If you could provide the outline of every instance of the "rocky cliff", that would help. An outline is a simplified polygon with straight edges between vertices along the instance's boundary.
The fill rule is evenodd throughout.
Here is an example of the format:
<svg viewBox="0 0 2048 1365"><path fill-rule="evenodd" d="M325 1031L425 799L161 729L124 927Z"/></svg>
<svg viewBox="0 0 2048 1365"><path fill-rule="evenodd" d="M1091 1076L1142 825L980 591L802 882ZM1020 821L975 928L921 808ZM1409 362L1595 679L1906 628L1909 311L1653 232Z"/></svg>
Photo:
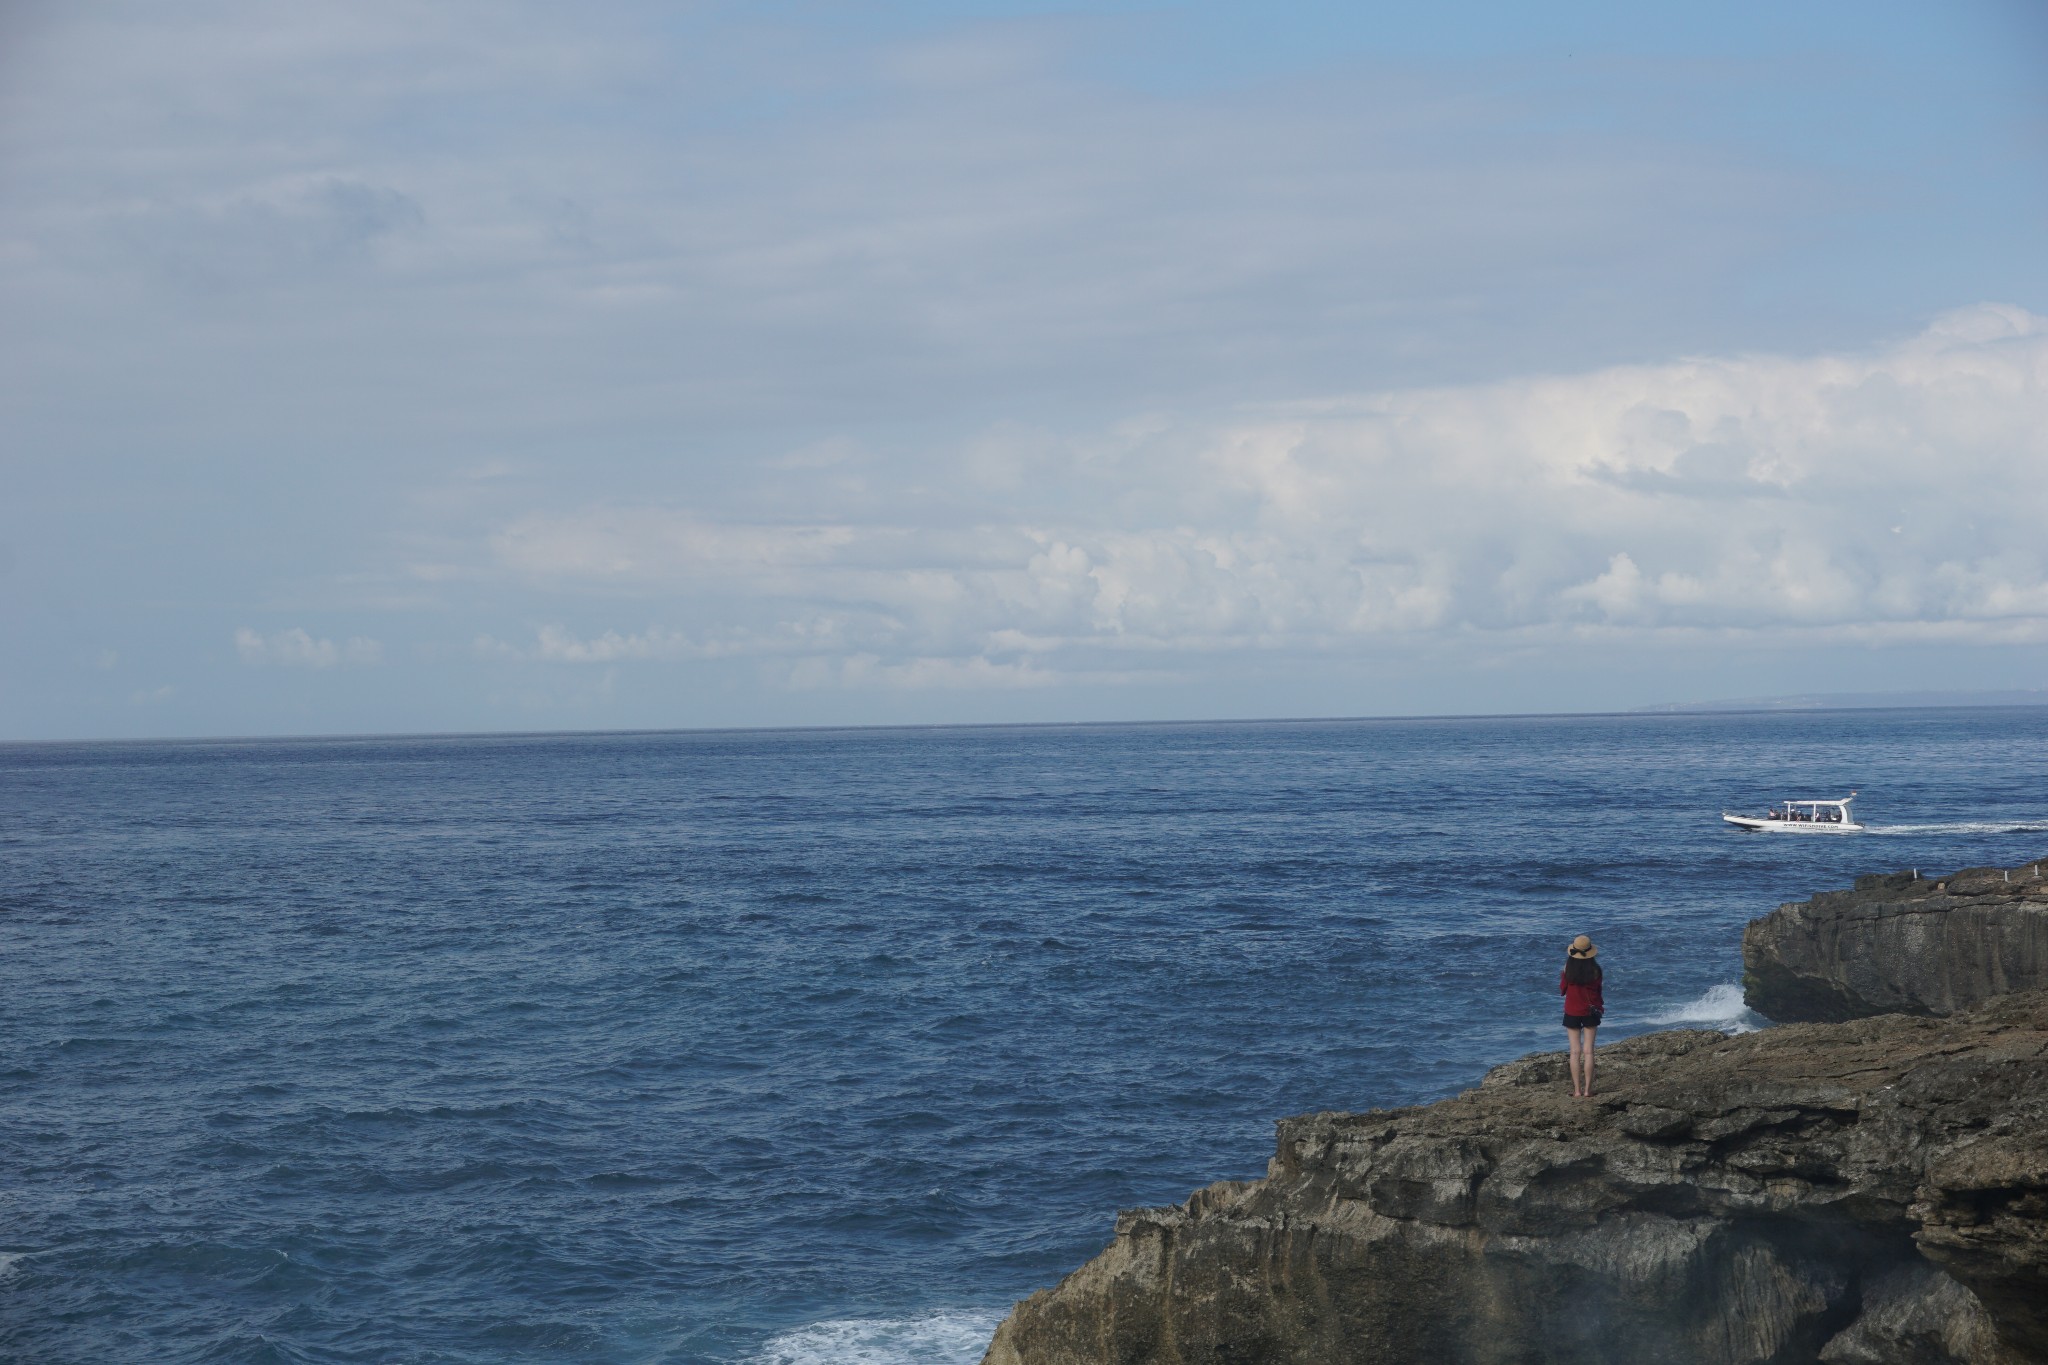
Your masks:
<svg viewBox="0 0 2048 1365"><path fill-rule="evenodd" d="M1819 894L1807 901L1787 904L1749 925L1743 941L1745 999L1751 1008L1775 1021L1836 1021L1894 1012L1942 1016L2014 990L2048 989L2048 868L2037 862L2010 869L1975 868L1936 878L1906 872L1858 878L1852 890Z"/></svg>
<svg viewBox="0 0 2048 1365"><path fill-rule="evenodd" d="M1265 1179L1209 1186L1180 1206L1122 1214L1113 1244L1092 1262L1018 1306L995 1334L985 1365L1336 1365L1340 1362L1569 1362L1573 1365L1827 1361L1874 1365L2048 1361L2048 992L2007 997L1965 1014L1788 1026L1732 1038L1709 1032L1656 1033L1602 1049L1599 1097L1572 1100L1561 1054L1540 1054L1493 1070L1476 1089L1433 1106L1286 1119Z"/></svg>

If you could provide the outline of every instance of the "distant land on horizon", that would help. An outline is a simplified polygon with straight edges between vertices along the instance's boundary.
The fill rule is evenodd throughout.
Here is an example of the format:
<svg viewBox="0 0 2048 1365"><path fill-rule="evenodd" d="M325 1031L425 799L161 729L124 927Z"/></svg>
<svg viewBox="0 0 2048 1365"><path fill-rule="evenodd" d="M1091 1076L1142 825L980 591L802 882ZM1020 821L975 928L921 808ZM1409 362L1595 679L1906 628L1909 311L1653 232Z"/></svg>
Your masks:
<svg viewBox="0 0 2048 1365"><path fill-rule="evenodd" d="M1670 713L1736 711L1782 711L1805 710L2033 706L2048 705L2048 689L2011 689L1980 691L1918 691L1818 693L1691 702L1671 702L1636 708L1635 713Z"/></svg>

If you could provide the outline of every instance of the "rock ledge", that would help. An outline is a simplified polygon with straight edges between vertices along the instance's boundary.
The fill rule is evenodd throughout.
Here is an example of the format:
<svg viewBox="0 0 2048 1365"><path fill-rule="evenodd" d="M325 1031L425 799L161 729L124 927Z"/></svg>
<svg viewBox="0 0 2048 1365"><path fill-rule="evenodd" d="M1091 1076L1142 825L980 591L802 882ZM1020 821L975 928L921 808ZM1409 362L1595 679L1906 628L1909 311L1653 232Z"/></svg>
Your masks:
<svg viewBox="0 0 2048 1365"><path fill-rule="evenodd" d="M1965 1014L1787 1026L1735 1038L1694 1030L1648 1035L1602 1049L1600 1097L1572 1100L1561 1053L1537 1054L1492 1070L1478 1088L1433 1106L1285 1119L1266 1178L1212 1185L1179 1206L1123 1213L1112 1246L1056 1286L1020 1303L995 1334L985 1365L1334 1365L1338 1362L1418 1362L1741 1365L1818 1361L1879 1365L2008 1365L2048 1359L2048 991L2007 997Z"/></svg>
<svg viewBox="0 0 2048 1365"><path fill-rule="evenodd" d="M1743 940L1745 1000L1752 1009L1779 1022L1836 1021L1897 1012L1943 1016L2013 991L2048 989L2048 860L2010 868L1972 868L1937 878L1905 872L1857 878L1853 890L1823 893L1803 902L1788 903L1749 924Z"/></svg>

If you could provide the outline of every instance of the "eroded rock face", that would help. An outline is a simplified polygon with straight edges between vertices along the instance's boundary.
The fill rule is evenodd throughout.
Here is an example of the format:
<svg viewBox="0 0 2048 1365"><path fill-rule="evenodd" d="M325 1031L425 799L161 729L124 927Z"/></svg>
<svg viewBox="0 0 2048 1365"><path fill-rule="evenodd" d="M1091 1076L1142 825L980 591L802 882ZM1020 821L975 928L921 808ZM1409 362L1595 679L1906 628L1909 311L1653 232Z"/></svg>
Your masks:
<svg viewBox="0 0 2048 1365"><path fill-rule="evenodd" d="M1789 903L1748 925L1743 942L1745 998L1751 1009L1780 1022L1837 1021L1897 1012L1944 1016L2012 991L2048 989L2048 865L2038 861L2010 869L1975 868L1939 878L1902 873L1858 878L1853 890L1820 894L1805 902Z"/></svg>
<svg viewBox="0 0 2048 1365"><path fill-rule="evenodd" d="M1104 1254L1015 1309L992 1341L986 1365L1329 1365L1370 1362L1748 1365L1763 1362L2008 1365L2048 1359L2048 992L2009 997L1946 1020L1895 1016L1831 1025L1798 1025L1732 1038L1705 1031L1653 1034L1601 1049L1599 1097L1572 1100L1562 1054L1540 1054L1493 1070L1476 1090L1432 1106L1286 1119L1266 1179L1210 1186L1177 1207L1126 1212Z"/></svg>

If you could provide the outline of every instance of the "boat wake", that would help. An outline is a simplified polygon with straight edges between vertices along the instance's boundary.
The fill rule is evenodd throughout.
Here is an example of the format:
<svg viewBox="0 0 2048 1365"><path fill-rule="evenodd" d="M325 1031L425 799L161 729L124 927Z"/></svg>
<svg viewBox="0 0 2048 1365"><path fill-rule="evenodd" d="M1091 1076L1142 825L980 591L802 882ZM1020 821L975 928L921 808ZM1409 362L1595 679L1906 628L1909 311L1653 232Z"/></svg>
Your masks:
<svg viewBox="0 0 2048 1365"><path fill-rule="evenodd" d="M1714 1028L1732 1034L1754 1031L1766 1022L1745 1005L1741 986L1731 983L1714 985L1694 1000L1664 1013L1648 1016L1645 1022L1665 1026L1688 1026Z"/></svg>
<svg viewBox="0 0 2048 1365"><path fill-rule="evenodd" d="M1866 833L1881 835L1968 835L2022 833L2048 833L2048 822L2034 820L2012 822L1974 821L1866 826Z"/></svg>
<svg viewBox="0 0 2048 1365"><path fill-rule="evenodd" d="M940 1312L910 1319L843 1319L818 1322L774 1337L746 1365L977 1365L1002 1316L992 1312Z"/></svg>

